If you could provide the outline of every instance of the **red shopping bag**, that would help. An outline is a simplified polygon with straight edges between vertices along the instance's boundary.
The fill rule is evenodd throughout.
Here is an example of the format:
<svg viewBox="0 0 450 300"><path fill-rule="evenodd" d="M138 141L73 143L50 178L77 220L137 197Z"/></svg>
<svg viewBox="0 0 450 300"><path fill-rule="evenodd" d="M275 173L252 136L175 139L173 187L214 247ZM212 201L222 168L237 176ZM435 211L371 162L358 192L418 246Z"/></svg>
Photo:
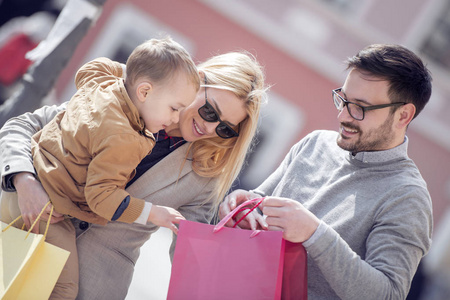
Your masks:
<svg viewBox="0 0 450 300"><path fill-rule="evenodd" d="M257 300L266 299L280 299L282 293L283 275L283 268L285 261L285 242L280 231L254 231L223 227L225 223L245 206L257 202L253 209L261 203L262 199L253 199L245 202L235 209L216 226L189 221L181 221L174 256L167 300L186 299L253 299ZM306 282L306 268L296 273L294 281L286 280L291 283L295 281ZM305 251L301 244L291 244L287 247L292 250L299 249ZM283 295L290 295L294 298L282 298L287 299L305 299L283 292ZM290 255L293 261L298 261L299 255ZM303 251L303 266L305 267L306 256ZM306 295L306 285L301 293ZM299 276L303 276L301 281Z"/></svg>
<svg viewBox="0 0 450 300"><path fill-rule="evenodd" d="M293 243L285 240L284 266L283 271L282 299L288 300L307 300L307 256L305 248L303 247L301 243Z"/></svg>

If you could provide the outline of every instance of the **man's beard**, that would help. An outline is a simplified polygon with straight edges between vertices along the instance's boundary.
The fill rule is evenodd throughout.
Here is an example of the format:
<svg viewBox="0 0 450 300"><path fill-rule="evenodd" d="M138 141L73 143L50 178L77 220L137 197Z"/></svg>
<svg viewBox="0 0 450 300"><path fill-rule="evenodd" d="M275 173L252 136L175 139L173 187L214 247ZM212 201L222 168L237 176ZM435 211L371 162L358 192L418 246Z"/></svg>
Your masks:
<svg viewBox="0 0 450 300"><path fill-rule="evenodd" d="M350 123L341 123L341 126L351 129L358 130L358 135L357 140L352 143L351 144L349 140L352 138L345 137L342 133L338 136L337 141L338 146L345 150L349 151L353 153L384 150L388 149L391 143L394 138L394 133L392 132L392 128L393 118L389 117L385 122L376 129L372 129L367 132L361 131L360 127ZM353 137L354 140L356 137Z"/></svg>

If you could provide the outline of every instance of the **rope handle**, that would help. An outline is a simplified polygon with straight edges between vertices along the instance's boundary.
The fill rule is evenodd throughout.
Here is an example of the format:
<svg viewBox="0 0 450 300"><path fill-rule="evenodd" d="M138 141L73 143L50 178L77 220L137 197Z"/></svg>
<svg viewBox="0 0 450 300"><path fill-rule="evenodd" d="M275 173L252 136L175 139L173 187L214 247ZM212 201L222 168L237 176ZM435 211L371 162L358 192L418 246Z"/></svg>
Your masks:
<svg viewBox="0 0 450 300"><path fill-rule="evenodd" d="M237 226L244 218L260 205L264 199L264 197L262 198L257 198L244 201L244 202L237 207L222 219L214 228L213 232L215 233L221 230L227 222L237 214L242 211L248 209L249 211L242 217L238 220L236 222L233 228ZM249 205L253 205L251 208L245 207Z"/></svg>
<svg viewBox="0 0 450 300"><path fill-rule="evenodd" d="M28 231L26 237L25 235L25 239L28 237L31 231L34 227L38 221L45 210L51 202L49 201L48 201L39 214L33 223ZM44 238L46 237L47 233L50 223L54 208L53 205L51 208L50 215L47 221L46 228L44 234ZM15 219L7 226L2 230L2 232L6 231L9 228L17 221L23 216L20 215ZM23 230L25 225L25 223L22 227Z"/></svg>

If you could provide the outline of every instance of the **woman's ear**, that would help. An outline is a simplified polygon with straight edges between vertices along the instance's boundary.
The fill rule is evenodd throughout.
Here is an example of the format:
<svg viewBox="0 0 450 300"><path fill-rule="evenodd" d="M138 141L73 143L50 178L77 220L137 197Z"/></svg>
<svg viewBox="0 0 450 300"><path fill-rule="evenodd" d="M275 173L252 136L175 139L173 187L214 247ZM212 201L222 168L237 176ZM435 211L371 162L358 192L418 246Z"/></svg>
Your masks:
<svg viewBox="0 0 450 300"><path fill-rule="evenodd" d="M205 73L202 71L197 72L199 73L199 75L201 83L202 85L205 81Z"/></svg>
<svg viewBox="0 0 450 300"><path fill-rule="evenodd" d="M143 81L137 84L136 91L138 101L143 102L145 102L149 94L153 91L153 87L151 83L147 81Z"/></svg>
<svg viewBox="0 0 450 300"><path fill-rule="evenodd" d="M399 113L398 124L399 128L406 128L412 120L415 114L416 110L415 105L411 103L408 103L403 105L399 108L397 112Z"/></svg>

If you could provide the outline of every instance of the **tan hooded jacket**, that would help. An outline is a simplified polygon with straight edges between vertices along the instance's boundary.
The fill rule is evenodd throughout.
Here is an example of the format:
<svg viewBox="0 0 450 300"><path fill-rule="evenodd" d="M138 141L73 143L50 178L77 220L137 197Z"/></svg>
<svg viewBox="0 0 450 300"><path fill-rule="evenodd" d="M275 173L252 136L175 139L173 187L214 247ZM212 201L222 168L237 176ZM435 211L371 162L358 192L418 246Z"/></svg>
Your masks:
<svg viewBox="0 0 450 300"><path fill-rule="evenodd" d="M32 149L34 164L39 179L47 192L56 211L91 223L106 224L112 217L121 203L129 194L125 189L126 183L134 176L136 167L144 157L150 153L155 143L153 135L145 130L143 121L128 95L124 85L122 65L105 58L100 58L86 64L78 71L75 81L78 90L69 103L66 111L61 112L40 131L33 136ZM129 205L117 221L132 223L138 218L144 208L144 200L130 196Z"/></svg>

